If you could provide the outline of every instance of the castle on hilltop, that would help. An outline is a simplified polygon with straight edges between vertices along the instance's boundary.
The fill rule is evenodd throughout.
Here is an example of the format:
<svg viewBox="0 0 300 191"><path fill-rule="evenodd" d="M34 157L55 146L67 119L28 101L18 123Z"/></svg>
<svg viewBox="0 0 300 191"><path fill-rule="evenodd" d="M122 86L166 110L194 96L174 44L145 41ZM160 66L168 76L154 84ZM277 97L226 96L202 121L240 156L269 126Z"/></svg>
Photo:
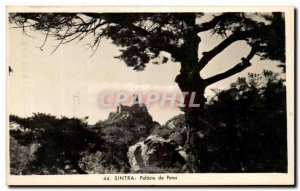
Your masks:
<svg viewBox="0 0 300 191"><path fill-rule="evenodd" d="M137 112L145 113L143 112L148 112L147 107L142 103L140 103L138 96L135 94L133 94L133 99L134 101L132 105L130 106L122 105L121 103L118 107L117 105L117 111L116 113L128 112L139 113Z"/></svg>

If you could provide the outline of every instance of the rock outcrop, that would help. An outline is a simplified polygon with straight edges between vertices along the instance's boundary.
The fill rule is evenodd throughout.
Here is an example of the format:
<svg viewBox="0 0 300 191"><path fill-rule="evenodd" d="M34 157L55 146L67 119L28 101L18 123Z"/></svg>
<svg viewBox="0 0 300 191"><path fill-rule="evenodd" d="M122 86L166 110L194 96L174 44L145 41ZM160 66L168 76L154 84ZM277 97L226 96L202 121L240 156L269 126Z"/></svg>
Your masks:
<svg viewBox="0 0 300 191"><path fill-rule="evenodd" d="M121 106L123 105L118 106L118 108L116 112L111 112L109 115L107 120L101 121L100 121L92 127L95 130L99 130L116 126L116 127L120 127L122 129L126 129L137 135L141 136L146 138L156 126L160 126L158 125L160 124L155 121L153 121L152 117L149 113L147 107L144 105L135 104L131 106Z"/></svg>
<svg viewBox="0 0 300 191"><path fill-rule="evenodd" d="M186 154L180 146L173 140L167 140L159 136L151 135L145 141L139 142L129 148L127 154L131 168L132 172L147 173L157 173L168 172L168 169L171 169L172 172L176 172L180 171L186 159Z"/></svg>
<svg viewBox="0 0 300 191"><path fill-rule="evenodd" d="M151 135L154 135L159 136L165 139L174 140L175 142L181 146L184 146L186 139L186 127L185 118L183 114L181 114L179 115L174 117L166 122L164 125L160 126L156 126L151 133Z"/></svg>

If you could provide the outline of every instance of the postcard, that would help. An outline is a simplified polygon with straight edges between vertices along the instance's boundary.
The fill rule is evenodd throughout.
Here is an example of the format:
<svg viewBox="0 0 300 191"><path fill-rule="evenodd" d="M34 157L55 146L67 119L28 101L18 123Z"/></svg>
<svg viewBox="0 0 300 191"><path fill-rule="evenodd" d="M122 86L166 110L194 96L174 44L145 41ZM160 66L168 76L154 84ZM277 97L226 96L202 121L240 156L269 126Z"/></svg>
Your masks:
<svg viewBox="0 0 300 191"><path fill-rule="evenodd" d="M294 7L111 7L34 7L11 7L7 8L7 185L56 185L139 186L270 185L294 185L295 172L294 165L295 152L294 73Z"/></svg>

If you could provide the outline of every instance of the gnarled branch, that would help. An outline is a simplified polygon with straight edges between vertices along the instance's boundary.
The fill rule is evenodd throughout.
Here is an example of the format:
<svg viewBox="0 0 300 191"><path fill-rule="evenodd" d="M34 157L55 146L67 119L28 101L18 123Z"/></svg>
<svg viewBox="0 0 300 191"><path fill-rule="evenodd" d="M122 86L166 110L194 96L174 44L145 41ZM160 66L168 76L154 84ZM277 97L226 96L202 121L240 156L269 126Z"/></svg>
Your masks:
<svg viewBox="0 0 300 191"><path fill-rule="evenodd" d="M197 72L200 72L208 63L210 61L217 55L233 43L240 40L246 40L251 35L251 31L240 31L232 34L211 50L207 52L203 52L203 57L199 60L197 68Z"/></svg>
<svg viewBox="0 0 300 191"><path fill-rule="evenodd" d="M256 52L256 47L253 45L250 52L245 59L244 56L241 60L243 61L232 68L223 73L218 74L209 78L205 79L205 83L207 86L224 79L236 74L242 71L251 66L250 60L253 58Z"/></svg>

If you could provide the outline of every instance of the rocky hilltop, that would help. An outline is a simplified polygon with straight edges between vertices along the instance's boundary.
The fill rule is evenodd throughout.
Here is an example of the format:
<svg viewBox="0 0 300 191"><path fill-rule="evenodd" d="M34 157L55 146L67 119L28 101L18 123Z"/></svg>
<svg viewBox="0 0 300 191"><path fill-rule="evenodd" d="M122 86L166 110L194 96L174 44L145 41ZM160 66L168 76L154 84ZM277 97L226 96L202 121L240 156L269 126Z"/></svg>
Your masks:
<svg viewBox="0 0 300 191"><path fill-rule="evenodd" d="M179 172L182 166L185 162L186 155L182 148L185 141L184 115L180 115L169 120L166 124L161 126L160 124L153 120L145 105L135 104L131 106L125 106L121 105L117 107L116 112L111 112L106 120L98 122L93 128L95 130L100 134L101 134L106 143L106 157L107 162L112 163L111 157L113 159L113 163L117 166L125 166L132 172L167 172L168 170L174 172Z"/></svg>

